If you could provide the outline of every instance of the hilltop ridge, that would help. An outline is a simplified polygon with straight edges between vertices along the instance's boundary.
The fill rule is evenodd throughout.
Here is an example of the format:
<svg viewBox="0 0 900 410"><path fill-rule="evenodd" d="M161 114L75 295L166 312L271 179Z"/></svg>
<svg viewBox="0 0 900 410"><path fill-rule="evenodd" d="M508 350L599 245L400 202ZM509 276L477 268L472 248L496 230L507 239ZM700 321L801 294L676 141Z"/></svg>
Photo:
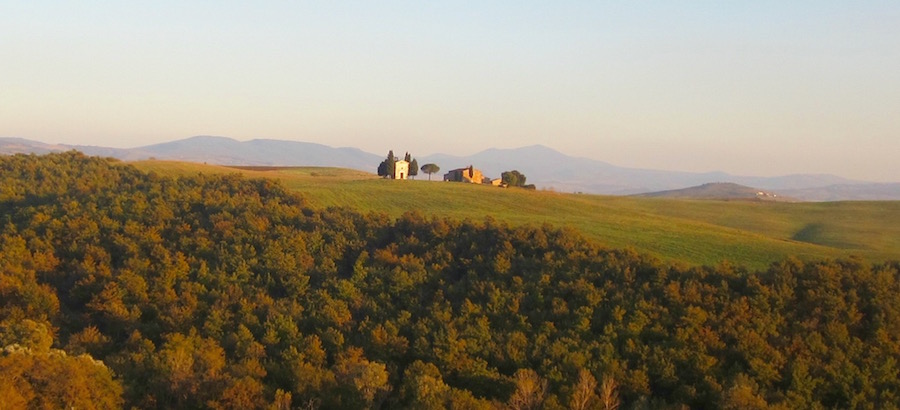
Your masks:
<svg viewBox="0 0 900 410"><path fill-rule="evenodd" d="M771 192L730 182L713 182L687 188L647 193L635 195L641 197L692 199L725 200L749 200L768 201L795 202L796 200Z"/></svg>
<svg viewBox="0 0 900 410"><path fill-rule="evenodd" d="M728 181L766 191L774 191L799 200L819 201L856 200L900 200L900 183L873 183L852 180L833 175L821 174L800 174L771 177L737 176L722 172L684 172L622 167L604 161L567 155L544 145L533 145L519 148L491 148L464 157L444 154L416 155L420 164L435 163L445 170L474 165L488 175L500 175L503 171L517 170L526 175L529 181L539 188L565 192L579 192L610 195L630 195L679 189L720 181ZM134 148L120 148L42 143L19 138L0 138L0 154L57 152L75 149L90 155L109 157L132 161L152 158L224 165L253 166L316 166L348 168L374 173L383 156L348 147L337 148L315 143L267 139L240 141L228 137L196 136L190 138Z"/></svg>

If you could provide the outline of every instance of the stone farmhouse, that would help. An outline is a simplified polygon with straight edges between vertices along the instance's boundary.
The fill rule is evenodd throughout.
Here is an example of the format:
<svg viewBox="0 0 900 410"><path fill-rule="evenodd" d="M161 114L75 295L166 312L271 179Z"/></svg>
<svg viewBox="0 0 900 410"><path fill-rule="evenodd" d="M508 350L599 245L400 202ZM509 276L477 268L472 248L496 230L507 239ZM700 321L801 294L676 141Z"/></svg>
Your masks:
<svg viewBox="0 0 900 410"><path fill-rule="evenodd" d="M465 182L479 184L483 183L484 177L481 171L476 169L471 165L468 167L455 169L448 172L444 176L444 181L461 182Z"/></svg>
<svg viewBox="0 0 900 410"><path fill-rule="evenodd" d="M481 171L471 165L468 167L455 169L448 172L444 175L444 181L473 183L476 184L484 184L496 186L502 186L501 178L493 179L485 177Z"/></svg>

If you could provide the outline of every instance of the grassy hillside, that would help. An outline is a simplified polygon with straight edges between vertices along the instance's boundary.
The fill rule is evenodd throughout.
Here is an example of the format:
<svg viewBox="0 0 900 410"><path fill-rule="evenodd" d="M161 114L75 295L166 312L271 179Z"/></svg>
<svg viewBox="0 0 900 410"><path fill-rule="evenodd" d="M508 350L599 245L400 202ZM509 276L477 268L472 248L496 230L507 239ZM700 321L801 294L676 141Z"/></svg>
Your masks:
<svg viewBox="0 0 900 410"><path fill-rule="evenodd" d="M667 198L690 199L729 200L757 200L764 201L797 202L797 200L766 192L762 190L733 183L709 183L697 186L681 189L656 192L632 195L638 197Z"/></svg>
<svg viewBox="0 0 900 410"><path fill-rule="evenodd" d="M855 255L872 260L897 259L900 255L900 202L791 203L696 201L656 198L615 197L507 189L428 181L421 175L419 180L401 181L384 180L358 171L329 168L242 169L163 161L135 162L140 169L168 174L240 172L248 176L280 179L288 187L299 192L315 207L345 206L366 212L383 212L396 217L409 210L418 210L425 214L479 220L489 217L514 225L546 223L571 227L610 247L630 247L668 260L696 264L719 264L723 259L755 269L792 255L804 259L822 259Z"/></svg>
<svg viewBox="0 0 900 410"><path fill-rule="evenodd" d="M268 179L206 174L163 177L109 160L72 153L0 156L0 408L374 409L397 408L499 409L504 408L579 408L603 395L622 408L895 408L900 399L900 261L872 264L857 260L803 262L791 259L751 273L727 264L699 267L665 263L638 252L605 248L573 231L548 225L516 227L494 222L462 221L407 213L395 219L345 208L314 208L284 185ZM497 207L502 217L577 223L614 238L618 229L652 247L654 235L682 234L686 249L721 246L735 230L644 210L630 201L424 182L384 181L339 170L294 170L281 176L292 184L311 184L341 195L363 193L356 205L404 208L384 199L439 200L454 205L443 212L477 215ZM799 232L805 239L823 236L827 226L814 225ZM199 168L160 165L161 172L189 174ZM759 234L738 233L735 239L763 243ZM306 188L306 195L321 202L323 196ZM693 217L704 207L685 206Z"/></svg>

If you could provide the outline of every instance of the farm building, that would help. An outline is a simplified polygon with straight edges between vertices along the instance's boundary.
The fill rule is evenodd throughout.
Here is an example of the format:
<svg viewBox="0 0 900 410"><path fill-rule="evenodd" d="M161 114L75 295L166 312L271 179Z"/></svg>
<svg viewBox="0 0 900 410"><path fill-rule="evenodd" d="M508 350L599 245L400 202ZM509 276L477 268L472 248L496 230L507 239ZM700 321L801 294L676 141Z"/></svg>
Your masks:
<svg viewBox="0 0 900 410"><path fill-rule="evenodd" d="M485 179L481 171L476 169L471 165L468 167L451 170L444 175L444 181L461 182L465 182L479 184L483 183L484 179Z"/></svg>

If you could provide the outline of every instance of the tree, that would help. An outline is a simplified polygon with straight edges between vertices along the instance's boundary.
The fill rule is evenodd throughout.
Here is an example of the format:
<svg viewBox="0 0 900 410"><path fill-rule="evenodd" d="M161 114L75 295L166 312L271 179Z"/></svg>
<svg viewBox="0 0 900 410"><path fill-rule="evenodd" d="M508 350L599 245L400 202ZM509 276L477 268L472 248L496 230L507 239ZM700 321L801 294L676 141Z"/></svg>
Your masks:
<svg viewBox="0 0 900 410"><path fill-rule="evenodd" d="M600 387L600 400L601 408L605 410L615 410L619 408L620 404L618 392L618 385L615 380L610 377L605 377Z"/></svg>
<svg viewBox="0 0 900 410"><path fill-rule="evenodd" d="M50 348L53 342L51 326L48 322L9 318L0 323L0 409L15 408L74 408L95 409L122 408L122 386L113 379L112 373L106 365L87 354L69 355L64 351Z"/></svg>
<svg viewBox="0 0 900 410"><path fill-rule="evenodd" d="M534 370L528 369L519 369L514 376L516 388L508 403L509 409L520 410L538 409L544 400L548 385L547 381L540 377Z"/></svg>
<svg viewBox="0 0 900 410"><path fill-rule="evenodd" d="M386 159L379 164L377 171L377 175L387 178L393 178L394 175L396 158L395 158L392 150L389 150Z"/></svg>
<svg viewBox="0 0 900 410"><path fill-rule="evenodd" d="M410 177L414 177L418 175L418 171L419 169L417 159L413 158L409 165L409 175Z"/></svg>
<svg viewBox="0 0 900 410"><path fill-rule="evenodd" d="M411 157L410 153L406 152L403 160L409 163L409 167L408 176L411 177L415 177L418 173L418 163L416 159Z"/></svg>
<svg viewBox="0 0 900 410"><path fill-rule="evenodd" d="M723 393L722 397L721 408L726 409L764 409L769 407L766 401L757 394L758 387L754 381L749 377L743 374L738 374L737 378L728 389Z"/></svg>
<svg viewBox="0 0 900 410"><path fill-rule="evenodd" d="M429 175L429 180L431 180L431 174L438 172L441 168L439 166L433 163L424 164L421 168L422 171Z"/></svg>
<svg viewBox="0 0 900 410"><path fill-rule="evenodd" d="M345 401L341 404L345 407L370 408L375 407L375 402L378 397L389 391L391 386L388 382L388 373L384 364L367 360L363 355L363 351L358 348L349 348L337 357L334 369L337 380L345 389L354 392L348 397L344 397Z"/></svg>
<svg viewBox="0 0 900 410"><path fill-rule="evenodd" d="M450 387L444 383L440 371L435 365L417 360L406 369L400 391L400 395L404 402L404 406L408 408L423 409L442 409L447 407L446 402L449 397L450 391Z"/></svg>
<svg viewBox="0 0 900 410"><path fill-rule="evenodd" d="M180 333L166 335L166 341L156 356L158 371L161 376L162 389L172 401L165 405L183 409L187 407L197 408L202 407L207 401L221 396L221 390L216 389L223 384L223 374L226 364L225 351L212 339L201 337L193 329L190 334L186 336Z"/></svg>
<svg viewBox="0 0 900 410"><path fill-rule="evenodd" d="M114 379L111 371L101 362L88 355L70 356L63 351L54 349L44 352L15 345L0 349L0 408L30 408L47 409L56 408L109 409L122 407L122 386Z"/></svg>
<svg viewBox="0 0 900 410"><path fill-rule="evenodd" d="M506 171L501 174L501 179L504 184L509 187L521 187L525 186L526 179L525 175L516 170Z"/></svg>
<svg viewBox="0 0 900 410"><path fill-rule="evenodd" d="M597 387L597 383L596 380L590 372L582 368L579 373L578 380L573 389L569 407L574 410L586 410L592 408L592 405L599 400L595 392Z"/></svg>

